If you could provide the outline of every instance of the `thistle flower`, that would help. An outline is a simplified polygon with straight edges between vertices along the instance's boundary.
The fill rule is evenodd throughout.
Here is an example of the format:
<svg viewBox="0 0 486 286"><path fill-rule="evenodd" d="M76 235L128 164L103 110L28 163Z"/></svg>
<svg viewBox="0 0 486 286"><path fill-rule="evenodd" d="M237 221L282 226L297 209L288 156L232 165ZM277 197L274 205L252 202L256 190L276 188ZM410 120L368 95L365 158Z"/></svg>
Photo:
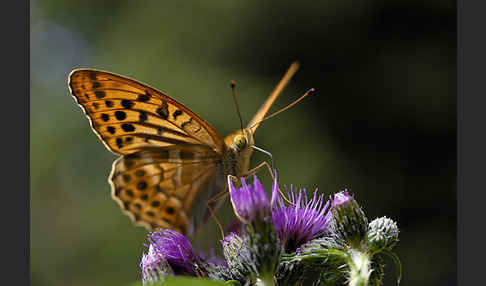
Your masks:
<svg viewBox="0 0 486 286"><path fill-rule="evenodd" d="M334 234L343 241L354 247L358 247L363 243L368 227L368 221L363 211L351 195L350 196L346 189L335 194L332 200L332 211L333 221L332 226Z"/></svg>
<svg viewBox="0 0 486 286"><path fill-rule="evenodd" d="M172 230L168 229L154 232L149 235L149 241L150 245L156 253L164 258L173 271L175 275L202 276L198 272L201 264L200 259L195 253L191 244L184 235Z"/></svg>
<svg viewBox="0 0 486 286"><path fill-rule="evenodd" d="M328 211L329 201L324 204L323 195L318 195L316 190L311 200L308 199L305 189L299 191L298 195L293 191L292 187L287 193L291 204L287 207L279 196L278 201L278 206L272 210L272 214L273 222L284 248L288 252L293 252L301 245L313 239L321 236L327 233L331 218L331 212Z"/></svg>
<svg viewBox="0 0 486 286"><path fill-rule="evenodd" d="M186 237L172 230L161 230L149 234L148 252L143 255L140 265L144 285L154 282L162 282L167 275L183 275L205 277L230 283L245 285L329 285L346 284L350 286L381 285L385 268L381 256L388 255L396 262L399 282L401 277L401 264L397 256L391 251L398 239L398 229L394 221L385 217L376 219L369 224L363 211L351 195L345 190L335 194L327 201L315 191L312 196L308 196L305 189L295 190L291 187L287 192L288 206L278 195L279 190L276 178L273 183L270 200L260 182L255 175L253 183L248 185L242 178L240 188L235 188L233 181L229 183L231 202L237 218L228 227L228 234L221 240L225 261L220 260L211 252L207 255L196 253Z"/></svg>
<svg viewBox="0 0 486 286"><path fill-rule="evenodd" d="M247 185L244 178L241 179L242 186L236 189L231 181L230 184L230 196L234 211L239 220L244 224L244 229L242 236L247 246L249 258L251 258L252 266L249 274L247 274L251 279L256 278L256 281L264 281L259 283L263 285L273 285L274 276L277 266L281 251L281 246L274 226L272 222L272 213L271 206L275 203L277 195L278 187L275 174L275 179L273 183L271 200L269 200L262 185L256 176L254 176L253 185Z"/></svg>
<svg viewBox="0 0 486 286"><path fill-rule="evenodd" d="M167 263L164 257L155 251L154 245L149 245L148 253L142 255L140 266L141 270L143 284L146 285L154 282L163 281L163 277L174 274L172 270Z"/></svg>
<svg viewBox="0 0 486 286"><path fill-rule="evenodd" d="M241 178L242 187L236 189L231 180L230 181L230 196L234 211L237 217L245 224L252 222L256 219L263 220L270 215L271 211L270 203L265 192L264 188L258 179L256 175L254 175L253 186L247 184L244 178ZM276 197L277 183L276 185L276 178L272 190L272 197L271 202L274 202Z"/></svg>

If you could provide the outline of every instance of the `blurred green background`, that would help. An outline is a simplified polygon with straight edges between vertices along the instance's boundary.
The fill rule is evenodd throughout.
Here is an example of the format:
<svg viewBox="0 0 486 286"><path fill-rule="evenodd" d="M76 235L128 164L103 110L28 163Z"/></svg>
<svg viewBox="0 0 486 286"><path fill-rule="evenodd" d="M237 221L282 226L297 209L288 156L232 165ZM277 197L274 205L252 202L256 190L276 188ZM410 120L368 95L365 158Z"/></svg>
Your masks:
<svg viewBox="0 0 486 286"><path fill-rule="evenodd" d="M118 204L111 200L107 178L115 156L108 152L89 127L88 121L69 94L66 78L72 69L80 67L97 68L129 76L165 92L198 113L224 136L239 127L228 82L235 79L244 120L248 121L264 100L292 61L300 60L301 68L279 99L273 110L291 102L312 86L318 91L289 111L262 124L255 137L256 145L272 152L279 170L280 183L320 190L328 195L345 187L349 188L370 218L386 215L396 220L401 230L400 241L395 249L404 264L403 285L456 285L456 1L427 0L387 1L382 0L272 1L94 1L31 0L30 19L31 165L31 285L126 285L139 279L139 263L147 232L142 228L134 227L128 217L121 214ZM219 248L219 232L212 221L195 240L196 246ZM392 285L396 276L390 260L385 285ZM232 217L227 201L219 214L226 222ZM253 157L253 165L267 157L257 153Z"/></svg>

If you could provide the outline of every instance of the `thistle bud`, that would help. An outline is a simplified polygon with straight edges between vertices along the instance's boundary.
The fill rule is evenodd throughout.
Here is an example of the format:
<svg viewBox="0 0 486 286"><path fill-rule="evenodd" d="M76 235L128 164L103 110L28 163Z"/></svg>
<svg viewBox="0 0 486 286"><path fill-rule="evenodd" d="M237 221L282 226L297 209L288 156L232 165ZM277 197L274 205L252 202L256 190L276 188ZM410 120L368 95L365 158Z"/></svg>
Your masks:
<svg viewBox="0 0 486 286"><path fill-rule="evenodd" d="M391 219L386 217L382 217L376 219L369 223L367 235L367 240L370 248L374 250L385 249L391 250L391 249L395 244L398 240L399 230L396 223Z"/></svg>
<svg viewBox="0 0 486 286"><path fill-rule="evenodd" d="M224 255L231 273L232 278L239 281L243 284L245 284L245 281L255 281L257 273L257 270L248 246L248 237L245 235L240 236L234 233L229 233L221 242L223 247Z"/></svg>
<svg viewBox="0 0 486 286"><path fill-rule="evenodd" d="M341 239L351 246L356 248L360 246L367 233L368 225L368 221L363 211L351 195L345 190L335 194L332 200L333 232Z"/></svg>

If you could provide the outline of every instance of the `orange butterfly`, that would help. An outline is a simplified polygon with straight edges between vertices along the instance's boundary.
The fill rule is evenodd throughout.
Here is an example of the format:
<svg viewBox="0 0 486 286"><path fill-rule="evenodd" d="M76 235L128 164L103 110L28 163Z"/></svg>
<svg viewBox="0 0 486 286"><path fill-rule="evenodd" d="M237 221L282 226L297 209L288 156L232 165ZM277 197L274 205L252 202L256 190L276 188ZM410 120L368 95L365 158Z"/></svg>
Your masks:
<svg viewBox="0 0 486 286"><path fill-rule="evenodd" d="M113 199L118 202L123 212L129 216L136 225L143 226L149 230L157 228L169 228L191 236L203 225L209 216L208 206L215 210L221 203L210 199L227 190L227 175L239 177L251 174L268 163L264 162L252 170L248 170L254 144L253 135L270 107L298 68L296 61L290 67L275 89L250 122L247 128L233 132L224 139L205 121L185 106L165 94L137 81L108 72L91 69L75 69L70 73L68 83L70 92L88 117L93 130L110 151L121 156L114 161L109 179Z"/></svg>

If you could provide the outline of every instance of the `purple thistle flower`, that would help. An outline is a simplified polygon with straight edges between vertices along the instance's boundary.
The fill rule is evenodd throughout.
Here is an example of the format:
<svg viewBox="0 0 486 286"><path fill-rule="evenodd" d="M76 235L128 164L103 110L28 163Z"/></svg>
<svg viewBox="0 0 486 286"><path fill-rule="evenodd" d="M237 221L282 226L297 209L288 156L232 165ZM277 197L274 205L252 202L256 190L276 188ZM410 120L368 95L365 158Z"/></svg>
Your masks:
<svg viewBox="0 0 486 286"><path fill-rule="evenodd" d="M166 229L167 230L157 231L150 234L148 239L150 243L149 252L151 247L156 253L164 258L170 266L176 275L183 275L198 276L196 270L198 267L200 259L195 253L191 244L184 235L172 230Z"/></svg>
<svg viewBox="0 0 486 286"><path fill-rule="evenodd" d="M308 199L305 189L299 191L298 195L293 191L291 186L291 190L287 192L291 205L286 207L281 197L278 198L278 205L273 209L272 214L273 221L279 237L286 251L291 252L296 250L302 244L327 233L332 216L331 212L328 209L330 203L327 201L324 205L324 199L323 195L318 195L316 190L312 199Z"/></svg>
<svg viewBox="0 0 486 286"><path fill-rule="evenodd" d="M337 206L343 205L355 199L346 191L348 190L344 190L335 194L334 193L334 197L332 200L332 208L339 207Z"/></svg>
<svg viewBox="0 0 486 286"><path fill-rule="evenodd" d="M254 176L253 185L254 186L246 184L245 178L241 178L242 187L236 189L230 179L230 196L234 211L238 218L245 224L249 223L255 220L257 218L264 219L271 214L271 202L275 201L277 185L275 180L272 190L272 198L270 203L262 185L255 174Z"/></svg>
<svg viewBox="0 0 486 286"><path fill-rule="evenodd" d="M164 257L157 253L151 244L149 247L148 253L144 253L142 257L140 265L142 277L142 280L144 285L148 283L154 282L163 281L163 277L173 273Z"/></svg>

